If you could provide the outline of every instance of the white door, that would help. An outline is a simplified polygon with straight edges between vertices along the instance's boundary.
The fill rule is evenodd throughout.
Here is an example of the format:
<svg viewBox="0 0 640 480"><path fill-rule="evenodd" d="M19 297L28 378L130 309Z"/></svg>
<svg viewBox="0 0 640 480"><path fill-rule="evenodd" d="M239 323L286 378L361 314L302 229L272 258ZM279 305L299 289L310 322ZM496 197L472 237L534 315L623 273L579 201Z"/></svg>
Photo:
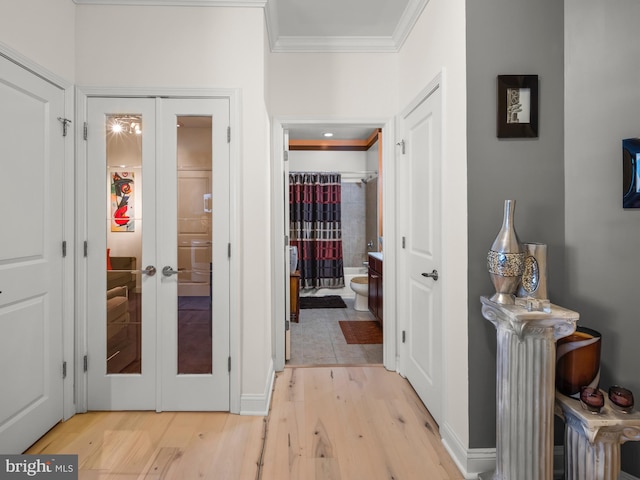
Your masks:
<svg viewBox="0 0 640 480"><path fill-rule="evenodd" d="M289 132L286 128L283 132L283 160L282 179L283 207L283 222L284 230L283 234L285 239L284 245L285 253L284 257L285 261L284 269L285 273L284 279L285 283L284 287L285 297L285 361L291 359L291 331L290 327L291 315L291 272L297 270L297 264L291 265L291 258L298 259L298 252L292 253L289 243L290 235L290 211L289 204L290 200L289 189Z"/></svg>
<svg viewBox="0 0 640 480"><path fill-rule="evenodd" d="M158 205L162 205L158 221L159 296L158 309L161 376L161 401L163 410L229 410L229 338L230 216L229 209L230 183L229 144L227 140L227 129L229 125L229 102L225 99L167 99L162 101L162 119L158 179Z"/></svg>
<svg viewBox="0 0 640 480"><path fill-rule="evenodd" d="M401 116L400 127L404 144L404 154L399 163L399 180L402 194L400 228L404 243L399 256L401 263L399 297L400 319L406 319L403 349L404 367L406 376L436 421L440 422L442 415L442 331L441 280L437 279L441 273L441 208L440 181L441 153L441 88L436 88L424 100Z"/></svg>
<svg viewBox="0 0 640 480"><path fill-rule="evenodd" d="M229 258L229 146L227 140L229 99L89 98L87 117L89 268L88 294L91 316L88 320L88 408L92 410L229 410Z"/></svg>
<svg viewBox="0 0 640 480"><path fill-rule="evenodd" d="M64 179L64 145L61 125L57 118L64 117L64 92L53 85L0 56L0 159L3 179L0 191L0 203L3 207L3 220L0 229L0 366L0 453L21 453L63 417L62 340L62 263L63 189L72 187Z"/></svg>

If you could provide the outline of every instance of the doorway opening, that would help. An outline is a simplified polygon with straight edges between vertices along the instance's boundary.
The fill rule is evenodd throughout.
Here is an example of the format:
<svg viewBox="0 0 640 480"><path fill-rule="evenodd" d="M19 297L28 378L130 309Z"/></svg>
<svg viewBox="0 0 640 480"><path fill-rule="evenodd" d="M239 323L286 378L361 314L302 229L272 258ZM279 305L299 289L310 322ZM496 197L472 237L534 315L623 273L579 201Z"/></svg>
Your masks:
<svg viewBox="0 0 640 480"><path fill-rule="evenodd" d="M285 231L289 239L289 304L291 310L285 359L287 365L383 364L382 261L383 234L382 181L382 128L368 125L305 124L288 126L288 171L282 184L289 201L285 203Z"/></svg>

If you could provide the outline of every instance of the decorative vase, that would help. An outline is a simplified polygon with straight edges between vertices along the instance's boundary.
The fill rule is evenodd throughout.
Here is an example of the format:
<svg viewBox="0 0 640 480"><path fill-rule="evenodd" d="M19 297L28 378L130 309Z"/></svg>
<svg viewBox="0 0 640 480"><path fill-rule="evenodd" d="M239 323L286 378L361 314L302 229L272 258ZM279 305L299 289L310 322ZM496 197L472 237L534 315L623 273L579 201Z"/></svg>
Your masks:
<svg viewBox="0 0 640 480"><path fill-rule="evenodd" d="M521 281L517 293L517 297L525 297L546 300L548 299L547 286L547 245L540 243L525 243L523 244L524 258L524 268Z"/></svg>
<svg viewBox="0 0 640 480"><path fill-rule="evenodd" d="M600 374L601 334L593 329L582 327L577 327L574 333L557 341L556 354L556 388L562 394L576 398L580 396L581 387L599 388Z"/></svg>
<svg viewBox="0 0 640 480"><path fill-rule="evenodd" d="M514 227L514 218L515 200L505 200L502 226L492 245L487 257L487 265L496 293L491 297L492 301L502 304L514 304L516 292L524 270L524 256L523 249Z"/></svg>

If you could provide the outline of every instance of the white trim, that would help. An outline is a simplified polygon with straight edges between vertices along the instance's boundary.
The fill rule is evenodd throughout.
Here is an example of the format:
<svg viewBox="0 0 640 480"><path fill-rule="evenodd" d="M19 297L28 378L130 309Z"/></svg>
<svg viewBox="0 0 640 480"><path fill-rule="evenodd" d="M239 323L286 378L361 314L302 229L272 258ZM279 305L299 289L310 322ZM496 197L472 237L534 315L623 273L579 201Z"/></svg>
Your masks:
<svg viewBox="0 0 640 480"><path fill-rule="evenodd" d="M496 463L496 448L486 448L468 449L464 446L455 432L451 429L446 422L440 428L440 432L443 445L466 480L467 479L477 479L480 473L487 472L495 469Z"/></svg>
<svg viewBox="0 0 640 480"><path fill-rule="evenodd" d="M384 253L384 273L382 277L383 285L383 339L383 364L387 370L397 371L399 349L398 345L397 296L398 283L397 274L397 258L396 254L398 230L395 213L397 206L396 173L396 130L395 118L391 118L383 127L382 132L382 194L383 238L382 249Z"/></svg>
<svg viewBox="0 0 640 480"><path fill-rule="evenodd" d="M0 55L10 61L36 75L46 81L64 90L71 90L73 86L72 83L66 80L38 64L28 58L6 44L0 41Z"/></svg>
<svg viewBox="0 0 640 480"><path fill-rule="evenodd" d="M241 403L240 414L248 416L268 416L270 404L275 380L275 374L273 361L271 361L269 367L264 391L259 394L243 394L241 397Z"/></svg>
<svg viewBox="0 0 640 480"><path fill-rule="evenodd" d="M231 363L232 367L229 376L230 387L229 413L241 413L241 376L242 368L240 315L242 310L240 302L241 281L240 274L240 256L236 253L241 251L238 215L239 201L242 186L239 181L239 172L241 157L241 89L231 88L116 87L101 87L77 86L76 91L76 169L76 185L81 186L86 185L86 145L83 138L83 124L86 120L87 112L87 101L89 97L168 97L191 98L229 98L229 121L231 129L230 160L230 240L232 247L232 253L230 261L230 320L229 339ZM83 358L87 353L86 325L88 317L86 298L87 263L82 251L83 247L79 247L76 252L76 359L75 364L77 371L76 380L77 412L87 411L87 372L83 372ZM79 190L76 199L76 245L82 246L87 236L86 192Z"/></svg>
<svg viewBox="0 0 640 480"><path fill-rule="evenodd" d="M240 170L242 155L242 89L226 89L229 100L229 120L231 131L230 154L230 196L229 200L230 216L230 226L229 239L231 246L230 271L230 309L229 313L231 322L229 327L231 367L230 378L230 413L238 414L241 410L242 370L242 328L241 321L242 309L240 292L242 291L241 264L240 252L242 251L240 229L240 202L243 186L241 180Z"/></svg>
<svg viewBox="0 0 640 480"><path fill-rule="evenodd" d="M75 240L75 212L74 207L76 199L76 186L74 178L75 129L69 127L64 142L64 182L63 203L65 212L73 212L64 214L63 223L63 235L67 242L67 256L63 264L63 357L67 365L67 373L63 388L63 419L67 420L76 413L75 398L76 360L75 337L75 287L75 253L78 249ZM75 119L74 114L74 89L70 86L65 89L65 117L72 121L72 127Z"/></svg>
<svg viewBox="0 0 640 480"><path fill-rule="evenodd" d="M307 53L339 52L348 53L397 53L401 46L397 45L395 41L392 37L358 36L280 36L270 42L273 53L286 53L290 52ZM271 33L271 29L268 26L268 32Z"/></svg>
<svg viewBox="0 0 640 480"><path fill-rule="evenodd" d="M266 4L268 0L72 0L79 5L109 5L132 6L192 6L215 7L256 7L263 8Z"/></svg>
<svg viewBox="0 0 640 480"><path fill-rule="evenodd" d="M400 19L392 37L396 46L398 51L401 49L423 11L430 0L409 0L404 12Z"/></svg>
<svg viewBox="0 0 640 480"><path fill-rule="evenodd" d="M282 238L285 230L284 219L284 164L283 153L285 145L283 140L284 128L280 122L272 120L271 183L271 233L272 239L271 248L272 293L273 297L272 304L273 356L274 370L283 371L285 363L285 338L286 306L284 301L278 301L287 297L285 288L286 282L284 238Z"/></svg>
<svg viewBox="0 0 640 480"><path fill-rule="evenodd" d="M75 238L77 247L75 253L76 267L75 272L76 292L75 303L75 327L76 409L78 413L85 413L88 407L87 384L87 374L84 370L84 357L87 353L87 319L88 315L87 298L87 284L88 274L87 259L84 255L84 242L88 239L87 222L87 197L85 189L80 187L87 185L87 160L86 143L83 136L84 124L87 118L87 95L76 87L75 93L76 121L74 126L76 150L75 167L75 183L77 191L75 209Z"/></svg>

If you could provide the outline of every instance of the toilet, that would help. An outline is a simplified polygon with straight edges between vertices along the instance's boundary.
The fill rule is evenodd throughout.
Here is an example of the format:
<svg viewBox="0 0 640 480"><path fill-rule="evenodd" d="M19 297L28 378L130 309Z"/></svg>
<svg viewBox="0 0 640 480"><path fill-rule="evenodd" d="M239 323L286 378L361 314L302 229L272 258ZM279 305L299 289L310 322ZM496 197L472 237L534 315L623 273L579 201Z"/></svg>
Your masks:
<svg viewBox="0 0 640 480"><path fill-rule="evenodd" d="M353 277L350 283L350 287L355 293L355 300L354 309L357 311L368 311L368 277L366 276Z"/></svg>

